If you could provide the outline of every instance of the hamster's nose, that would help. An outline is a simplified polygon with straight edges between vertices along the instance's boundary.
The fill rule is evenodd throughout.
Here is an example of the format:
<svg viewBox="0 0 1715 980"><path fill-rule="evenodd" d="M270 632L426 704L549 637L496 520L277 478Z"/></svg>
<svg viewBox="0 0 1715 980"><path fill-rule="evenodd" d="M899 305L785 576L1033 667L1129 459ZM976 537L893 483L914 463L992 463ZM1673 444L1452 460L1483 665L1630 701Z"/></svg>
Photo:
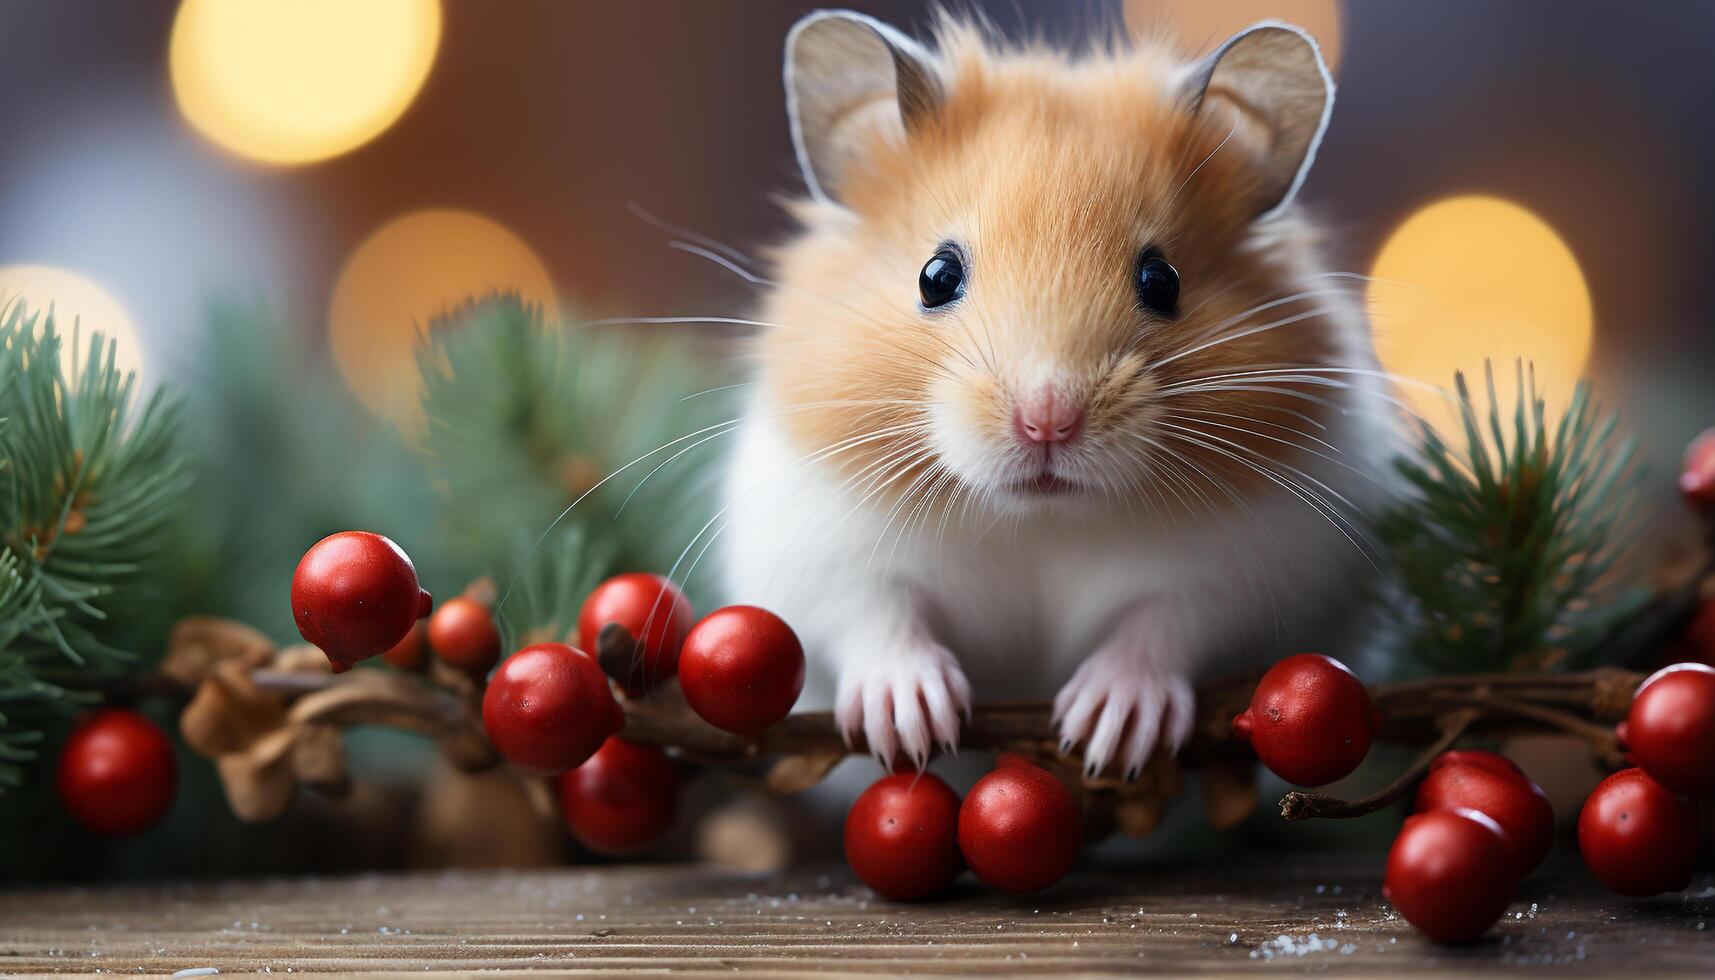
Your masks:
<svg viewBox="0 0 1715 980"><path fill-rule="evenodd" d="M1016 404L1014 416L1014 428L1020 439L1028 443L1061 443L1073 439L1081 429L1084 421L1084 411L1079 404L1050 390L1045 390L1032 397L1021 399Z"/></svg>

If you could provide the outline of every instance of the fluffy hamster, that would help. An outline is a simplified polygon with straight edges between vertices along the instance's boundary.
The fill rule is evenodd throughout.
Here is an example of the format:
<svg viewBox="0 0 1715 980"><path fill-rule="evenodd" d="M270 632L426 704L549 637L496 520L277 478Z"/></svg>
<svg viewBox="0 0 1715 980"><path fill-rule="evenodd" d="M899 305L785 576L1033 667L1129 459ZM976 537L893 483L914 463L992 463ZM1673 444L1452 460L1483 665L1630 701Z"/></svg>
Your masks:
<svg viewBox="0 0 1715 980"><path fill-rule="evenodd" d="M902 754L923 765L935 745L952 748L973 699L1053 698L1063 749L1081 750L1086 770L1137 773L1161 741L1176 749L1192 728L1194 677L1270 658L1313 637L1305 629L1369 573L1361 515L1375 496L1389 426L1385 393L1350 279L1323 267L1313 229L1292 201L1326 125L1334 88L1313 39L1287 24L1259 24L1192 64L1145 42L1080 55L1002 42L947 18L929 47L861 14L823 11L800 20L787 39L786 80L792 135L809 194L792 208L802 228L776 251L755 349L755 382L727 479L722 554L731 593L778 611L801 632L811 659L809 698L833 705L839 724L885 761Z"/></svg>

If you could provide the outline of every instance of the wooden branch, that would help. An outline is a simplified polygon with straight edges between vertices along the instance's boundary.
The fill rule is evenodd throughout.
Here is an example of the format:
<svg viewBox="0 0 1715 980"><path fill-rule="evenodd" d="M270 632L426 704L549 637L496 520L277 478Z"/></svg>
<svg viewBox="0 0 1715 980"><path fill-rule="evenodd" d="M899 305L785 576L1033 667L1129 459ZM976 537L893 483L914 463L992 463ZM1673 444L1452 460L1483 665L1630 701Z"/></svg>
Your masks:
<svg viewBox="0 0 1715 980"><path fill-rule="evenodd" d="M1444 677L1376 686L1371 694L1384 720L1378 737L1387 741L1452 745L1464 733L1549 728L1581 736L1604 758L1615 758L1618 750L1611 727L1600 722L1621 716L1643 674L1612 668L1569 674L1492 674ZM868 754L862 737L848 745L829 712L797 712L754 738L724 732L705 723L676 700L660 695L650 699L621 701L626 715L622 737L635 743L676 750L687 759L711 765L741 765L779 757ZM434 735L455 731L471 722L471 701L405 675L376 676L369 671L338 675L292 673L259 669L250 675L258 687L293 698L315 699L316 710L301 714L295 705L292 717L341 725L385 723ZM1051 757L1058 755L1058 737L1046 702L1014 702L978 706L961 732L961 748ZM1249 751L1230 732L1230 719L1245 708L1254 677L1210 684L1198 691L1198 723L1178 758L1186 766ZM1314 794L1297 794L1293 812L1316 817L1354 808L1366 813L1387 804L1369 799L1305 804ZM361 688L330 699L332 692L368 675Z"/></svg>
<svg viewBox="0 0 1715 980"><path fill-rule="evenodd" d="M180 718L188 745L218 761L234 810L247 819L265 819L285 809L294 783L326 790L345 786L338 730L359 725L382 725L435 737L452 763L471 772L500 762L482 727L480 681L432 663L420 674L367 669L332 675L314 647L263 649L238 625L203 620L185 630L186 644L162 675L174 684L194 683L198 696ZM1618 766L1622 755L1611 725L1625 715L1642 674L1614 667L1577 673L1547 674L1502 673L1438 677L1375 686L1370 691L1382 721L1378 740L1428 746L1412 766L1381 789L1352 801L1296 790L1281 799L1286 819L1361 817L1405 797L1437 755L1466 735L1550 730L1579 735L1602 762ZM1189 742L1175 755L1161 749L1140 782L1129 782L1113 769L1086 779L1060 755L1058 736L1046 701L978 705L961 731L960 748L1026 755L1061 773L1089 799L1123 808L1127 832L1146 832L1185 767L1224 774L1236 786L1255 763L1248 745L1231 732L1231 720L1247 707L1257 678L1249 676L1206 684L1198 690L1197 716ZM829 711L795 713L752 739L718 730L695 716L671 684L646 698L620 698L626 719L620 735L630 742L662 748L689 763L767 770L745 778L779 794L812 787L847 755L869 753L861 737L848 745ZM627 674L634 659L614 635L606 645L611 672Z"/></svg>

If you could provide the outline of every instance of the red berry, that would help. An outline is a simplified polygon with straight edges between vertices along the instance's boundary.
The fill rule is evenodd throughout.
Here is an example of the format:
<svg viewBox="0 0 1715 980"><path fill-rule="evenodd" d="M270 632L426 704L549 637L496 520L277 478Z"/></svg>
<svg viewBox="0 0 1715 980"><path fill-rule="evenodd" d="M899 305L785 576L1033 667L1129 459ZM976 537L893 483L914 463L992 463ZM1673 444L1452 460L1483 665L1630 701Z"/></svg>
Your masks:
<svg viewBox="0 0 1715 980"><path fill-rule="evenodd" d="M393 667L403 670L420 670L426 662L428 652L424 622L419 620L399 643L382 654L383 660Z"/></svg>
<svg viewBox="0 0 1715 980"><path fill-rule="evenodd" d="M692 628L685 639L679 661L680 683L687 702L704 720L721 729L741 735L755 735L787 716L796 702L805 681L805 659L800 641L790 627L775 614L754 606L729 606L712 612Z"/></svg>
<svg viewBox="0 0 1715 980"><path fill-rule="evenodd" d="M1232 729L1241 737L1248 738L1263 764L1281 778L1300 786L1321 786L1350 774L1365 759L1379 720L1366 688L1341 662L1319 654L1299 654L1278 662L1260 680L1247 711L1235 718Z"/></svg>
<svg viewBox="0 0 1715 980"><path fill-rule="evenodd" d="M360 660L383 653L402 641L418 619L429 614L433 598L421 588L414 567L406 554L390 539L370 532L348 531L330 535L309 548L297 566L291 588L291 604L296 625L304 639L325 652L335 672L342 672Z"/></svg>
<svg viewBox="0 0 1715 980"><path fill-rule="evenodd" d="M982 882L1006 892L1025 893L1047 888L1062 878L1075 862L1082 840L1082 811L1077 799L1057 777L1036 765L1012 764L992 770L971 789L959 811L958 843L968 865Z"/></svg>
<svg viewBox="0 0 1715 980"><path fill-rule="evenodd" d="M1684 889L1690 882L1698 844L1698 826L1691 807L1640 768L1630 768L1609 776L1592 792L1581 811L1578 824L1579 848L1589 869L1604 884L1623 895L1641 897Z"/></svg>
<svg viewBox="0 0 1715 980"><path fill-rule="evenodd" d="M651 843L671 826L676 815L681 776L678 766L661 751L610 737L586 762L557 778L563 818L569 831L586 846L605 853L624 853Z"/></svg>
<svg viewBox="0 0 1715 980"><path fill-rule="evenodd" d="M1682 495L1695 507L1715 510L1715 427L1701 433L1689 444L1684 457L1679 485Z"/></svg>
<svg viewBox="0 0 1715 980"><path fill-rule="evenodd" d="M131 836L153 826L169 808L175 793L177 778L176 761L171 743L160 727L138 712L120 709L98 710L75 728L64 745L57 768L57 792L74 821L93 833L115 837Z"/></svg>
<svg viewBox="0 0 1715 980"><path fill-rule="evenodd" d="M1474 941L1498 920L1512 900L1518 881L1513 850L1500 827L1483 814L1470 810L1440 809L1409 816L1389 851L1382 894L1406 920L1438 943L1457 943Z"/></svg>
<svg viewBox="0 0 1715 980"><path fill-rule="evenodd" d="M636 697L677 674L681 648L693 622L693 608L675 585L664 577L647 573L626 573L608 579L591 592L583 604L579 618L580 642L585 650L597 651L600 631L610 623L618 623L639 643L638 657L623 684L628 694Z"/></svg>
<svg viewBox="0 0 1715 980"><path fill-rule="evenodd" d="M1671 791L1697 796L1715 792L1715 668L1700 664L1684 663L1667 667L1648 677L1638 689L1621 733L1631 760Z"/></svg>
<svg viewBox="0 0 1715 980"><path fill-rule="evenodd" d="M460 596L448 601L435 611L428 620L427 635L429 645L443 662L474 675L485 675L499 658L501 637L488 607L472 599Z"/></svg>
<svg viewBox="0 0 1715 980"><path fill-rule="evenodd" d="M1493 751L1468 750L1451 750L1440 753L1431 763L1429 768L1430 772L1449 766L1473 766L1505 776L1525 777L1524 772L1510 759Z"/></svg>
<svg viewBox="0 0 1715 980"><path fill-rule="evenodd" d="M945 891L963 868L957 835L961 801L948 785L931 773L888 775L874 782L854 803L845 822L844 843L847 861L858 878L879 894L896 901L914 901L933 897Z"/></svg>
<svg viewBox="0 0 1715 980"><path fill-rule="evenodd" d="M1554 823L1553 810L1543 791L1507 760L1490 752L1449 752L1436 759L1416 795L1416 812L1449 809L1470 809L1488 816L1500 827L1517 855L1517 873L1521 877L1538 867L1552 846Z"/></svg>
<svg viewBox="0 0 1715 980"><path fill-rule="evenodd" d="M580 765L623 726L624 714L611 692L605 675L592 657L566 644L542 643L521 649L503 662L490 680L483 699L483 722L491 742L502 756L517 767L543 775L558 775Z"/></svg>

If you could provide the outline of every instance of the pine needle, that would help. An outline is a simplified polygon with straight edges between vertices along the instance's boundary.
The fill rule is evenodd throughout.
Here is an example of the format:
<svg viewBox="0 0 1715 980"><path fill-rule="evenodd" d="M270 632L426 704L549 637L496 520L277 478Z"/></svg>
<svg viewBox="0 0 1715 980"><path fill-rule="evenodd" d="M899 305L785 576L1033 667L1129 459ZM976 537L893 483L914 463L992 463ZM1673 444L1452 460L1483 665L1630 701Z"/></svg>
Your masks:
<svg viewBox="0 0 1715 980"><path fill-rule="evenodd" d="M1619 438L1616 417L1602 412L1581 381L1565 414L1551 426L1533 377L1519 367L1518 399L1508 411L1496 393L1492 367L1485 367L1486 409L1480 409L1463 374L1456 375L1464 448L1456 451L1432 428L1421 424L1421 445L1395 463L1411 491L1381 526L1399 576L1397 620L1409 657L1422 670L1468 672L1504 669L1573 669L1601 661L1600 643L1615 622L1631 614L1647 597L1624 583L1625 545L1633 530L1639 480L1633 440Z"/></svg>
<svg viewBox="0 0 1715 980"><path fill-rule="evenodd" d="M22 301L0 301L0 462L0 694L0 787L18 785L51 716L92 699L84 688L135 663L138 654L120 644L114 621L126 619L148 601L144 570L161 552L189 481L187 466L174 448L180 417L178 403L160 390L138 402L136 375L117 370L114 343L94 333L75 378L61 374L61 339L52 310L31 312Z"/></svg>

